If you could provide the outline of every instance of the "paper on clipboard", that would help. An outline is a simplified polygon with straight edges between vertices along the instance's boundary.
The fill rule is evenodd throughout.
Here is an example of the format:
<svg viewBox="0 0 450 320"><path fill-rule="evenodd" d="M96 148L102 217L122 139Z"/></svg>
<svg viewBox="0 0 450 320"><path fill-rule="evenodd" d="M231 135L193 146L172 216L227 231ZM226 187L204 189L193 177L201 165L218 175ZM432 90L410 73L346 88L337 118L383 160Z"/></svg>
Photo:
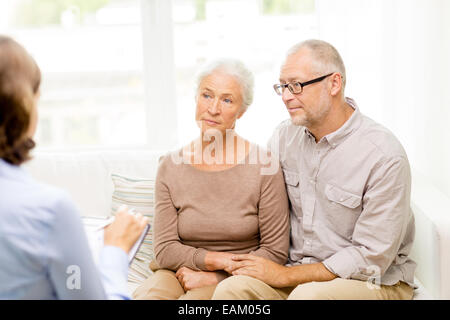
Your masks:
<svg viewBox="0 0 450 320"><path fill-rule="evenodd" d="M114 217L106 219L102 218L93 218L83 217L83 222L88 240L89 245L91 249L95 261L98 265L99 260L99 256L100 252L104 245L104 228L110 224L114 221ZM128 261L129 265L130 265L139 249L151 225L147 224L140 236L128 253Z"/></svg>

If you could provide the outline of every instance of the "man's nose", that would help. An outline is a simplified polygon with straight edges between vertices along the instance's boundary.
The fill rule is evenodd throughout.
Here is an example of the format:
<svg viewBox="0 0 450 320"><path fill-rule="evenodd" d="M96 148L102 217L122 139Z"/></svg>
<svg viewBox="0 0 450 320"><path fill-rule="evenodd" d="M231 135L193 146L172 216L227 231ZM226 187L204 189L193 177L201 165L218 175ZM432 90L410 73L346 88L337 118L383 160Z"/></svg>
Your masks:
<svg viewBox="0 0 450 320"><path fill-rule="evenodd" d="M284 102L286 102L291 100L295 97L294 96L290 91L288 88L283 88L282 94L282 98Z"/></svg>

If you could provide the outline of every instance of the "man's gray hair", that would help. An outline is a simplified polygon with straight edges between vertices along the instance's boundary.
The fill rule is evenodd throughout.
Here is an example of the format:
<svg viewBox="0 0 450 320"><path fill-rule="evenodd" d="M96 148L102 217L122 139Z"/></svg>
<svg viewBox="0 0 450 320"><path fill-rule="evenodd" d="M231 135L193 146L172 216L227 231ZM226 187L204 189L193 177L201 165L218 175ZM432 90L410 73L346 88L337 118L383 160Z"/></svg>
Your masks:
<svg viewBox="0 0 450 320"><path fill-rule="evenodd" d="M241 89L242 101L243 99L242 107L242 111L246 111L248 107L252 104L253 100L254 92L254 76L252 72L248 69L242 61L235 59L218 59L211 62L204 66L198 74L197 79L196 96L198 95L198 91L201 83L203 79L210 75L215 71L221 71L225 73L235 77L238 81L240 85Z"/></svg>
<svg viewBox="0 0 450 320"><path fill-rule="evenodd" d="M333 72L337 72L341 74L343 81L343 91L346 84L346 73L345 66L343 62L342 58L336 48L329 43L321 40L311 39L299 43L290 48L287 53L287 57L296 53L301 49L307 48L311 51L315 59L315 63L314 68L319 72L325 74L323 75Z"/></svg>

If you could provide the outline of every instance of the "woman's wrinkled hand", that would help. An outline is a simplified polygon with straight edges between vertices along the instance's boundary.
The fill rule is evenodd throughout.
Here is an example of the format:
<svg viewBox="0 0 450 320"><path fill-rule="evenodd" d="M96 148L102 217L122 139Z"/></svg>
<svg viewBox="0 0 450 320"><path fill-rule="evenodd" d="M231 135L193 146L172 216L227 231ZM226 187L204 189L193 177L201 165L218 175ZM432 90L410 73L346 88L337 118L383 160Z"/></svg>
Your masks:
<svg viewBox="0 0 450 320"><path fill-rule="evenodd" d="M175 275L185 291L188 291L197 288L213 285L217 285L217 284L228 276L222 272L195 271L186 267L181 267L176 273Z"/></svg>

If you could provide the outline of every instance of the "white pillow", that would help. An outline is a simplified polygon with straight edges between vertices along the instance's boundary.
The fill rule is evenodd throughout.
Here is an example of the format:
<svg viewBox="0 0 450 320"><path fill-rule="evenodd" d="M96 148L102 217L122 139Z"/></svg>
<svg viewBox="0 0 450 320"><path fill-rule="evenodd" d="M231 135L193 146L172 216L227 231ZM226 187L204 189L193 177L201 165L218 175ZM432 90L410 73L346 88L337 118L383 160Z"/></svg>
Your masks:
<svg viewBox="0 0 450 320"><path fill-rule="evenodd" d="M127 205L129 209L133 209L143 215L148 217L150 221L150 228L143 242L130 266L128 278L128 282L132 283L139 284L150 276L152 272L149 267L149 263L153 260L153 228L154 206L154 187L155 183L154 179L131 178L116 174L111 175L114 186L114 190L112 196L112 201L111 212L113 216L116 213L118 208L123 205Z"/></svg>

